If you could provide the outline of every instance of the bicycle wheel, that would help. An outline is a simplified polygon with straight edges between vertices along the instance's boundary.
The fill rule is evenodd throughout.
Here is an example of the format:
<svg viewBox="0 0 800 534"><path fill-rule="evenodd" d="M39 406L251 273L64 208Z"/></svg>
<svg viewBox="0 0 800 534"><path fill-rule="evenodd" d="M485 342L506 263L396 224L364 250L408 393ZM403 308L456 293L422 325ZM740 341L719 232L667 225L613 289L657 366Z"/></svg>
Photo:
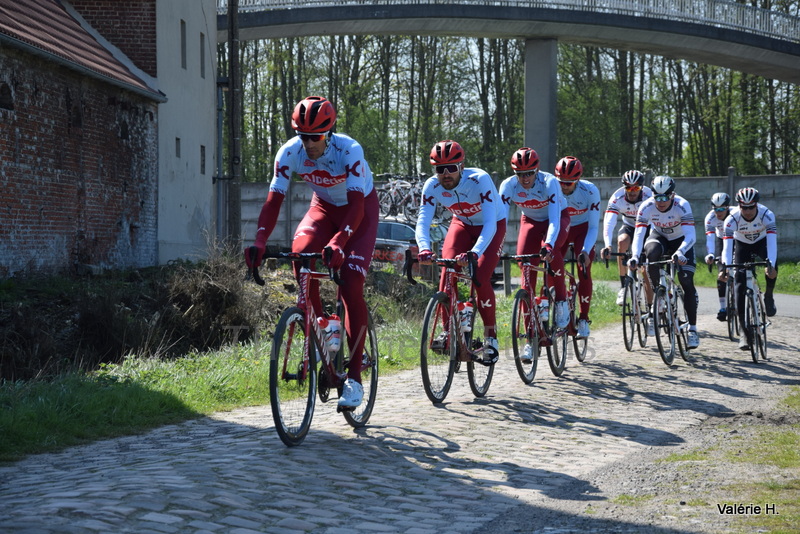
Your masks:
<svg viewBox="0 0 800 534"><path fill-rule="evenodd" d="M312 339L306 337L304 312L296 307L285 309L277 324L272 346L269 381L270 401L273 417L278 435L286 446L295 446L301 443L309 430L314 410L316 395L316 350ZM306 343L308 343L308 356L306 359Z"/></svg>
<svg viewBox="0 0 800 534"><path fill-rule="evenodd" d="M552 305L546 327L546 332L548 336L552 341L552 345L548 351L548 362L552 372L556 377L561 376L565 369L566 365L567 348L568 336L567 329L557 329L555 321L555 306ZM551 302L555 303L554 294L551 294Z"/></svg>
<svg viewBox="0 0 800 534"><path fill-rule="evenodd" d="M622 321L624 344L627 351L632 351L633 347L634 333L636 326L636 318L634 312L634 304L633 300L634 296L633 291L633 281L629 280L624 289L624 297L622 309Z"/></svg>
<svg viewBox="0 0 800 534"><path fill-rule="evenodd" d="M420 355L420 363L422 379L426 394L434 404L443 402L452 384L456 363L458 336L456 329L457 321L450 314L450 319L446 324L443 317L449 309L450 304L448 295L443 292L437 292L429 301L424 315ZM442 336L445 340L444 346L435 348L431 346Z"/></svg>
<svg viewBox="0 0 800 534"><path fill-rule="evenodd" d="M536 373L539 355L541 349L537 329L534 328L532 323L535 319L532 314L530 297L528 291L524 289L519 289L515 296L512 312L512 346L516 368L520 377L525 385L533 382ZM529 363L522 360L526 345L530 345L532 359Z"/></svg>
<svg viewBox="0 0 800 534"><path fill-rule="evenodd" d="M734 285L732 279L726 284L726 303L727 323L728 335L730 340L736 342L741 334L736 304Z"/></svg>
<svg viewBox="0 0 800 534"><path fill-rule="evenodd" d="M354 410L342 410L345 419L353 428L360 428L367 424L375 404L378 385L378 368L379 356L377 340L371 314L368 314L368 320L367 337L364 348L364 352L361 361L361 378L364 395L362 404ZM343 356L347 351L342 350L339 355ZM348 344L342 343L343 348Z"/></svg>
<svg viewBox="0 0 800 534"><path fill-rule="evenodd" d="M420 207L418 200L412 200L404 204L402 208L405 219L409 221L416 221L419 213Z"/></svg>
<svg viewBox="0 0 800 534"><path fill-rule="evenodd" d="M671 366L674 360L676 339L674 330L672 327L672 314L671 303L669 299L665 288L659 287L655 295L653 307L654 311L654 322L656 342L660 356L666 365Z"/></svg>
<svg viewBox="0 0 800 534"><path fill-rule="evenodd" d="M757 330L758 334L756 339L758 343L758 350L762 360L767 360L767 327L769 324L767 320L766 311L763 300L763 296L759 291L758 296L758 312L757 316L759 319L759 324Z"/></svg>
<svg viewBox="0 0 800 534"><path fill-rule="evenodd" d="M745 304L745 323L743 326L750 342L750 347L751 357L754 363L760 363L761 359L766 359L766 336L765 327L761 326L766 322L762 317L757 300L759 296L748 289Z"/></svg>
<svg viewBox="0 0 800 534"><path fill-rule="evenodd" d="M675 324L677 328L676 335L676 341L679 354L687 362L689 353L688 344L688 331L689 327L688 318L684 306L684 298L683 291L678 288L675 292L672 303L673 313L676 320Z"/></svg>
<svg viewBox="0 0 800 534"><path fill-rule="evenodd" d="M577 338L577 316L574 312L571 315L571 330L575 334L570 334L572 341L572 345L577 361L583 363L586 359L588 343L588 338Z"/></svg>
<svg viewBox="0 0 800 534"><path fill-rule="evenodd" d="M636 280L636 297L638 301L637 309L635 311L635 318L637 330L637 335L640 347L643 348L647 345L648 336L647 331L647 321L649 317L649 309L647 305L645 291L643 285L640 280Z"/></svg>
<svg viewBox="0 0 800 534"><path fill-rule="evenodd" d="M470 361L466 364L469 385L473 393L476 397L483 397L488 391L493 375L495 364L487 366L477 362ZM482 348L486 334L486 330L477 308L477 303L473 301L473 323L472 330L465 335L466 342L471 351L474 351Z"/></svg>
<svg viewBox="0 0 800 534"><path fill-rule="evenodd" d="M394 207L394 201L391 192L387 190L379 190L378 193L379 209L381 216L388 216L393 215Z"/></svg>

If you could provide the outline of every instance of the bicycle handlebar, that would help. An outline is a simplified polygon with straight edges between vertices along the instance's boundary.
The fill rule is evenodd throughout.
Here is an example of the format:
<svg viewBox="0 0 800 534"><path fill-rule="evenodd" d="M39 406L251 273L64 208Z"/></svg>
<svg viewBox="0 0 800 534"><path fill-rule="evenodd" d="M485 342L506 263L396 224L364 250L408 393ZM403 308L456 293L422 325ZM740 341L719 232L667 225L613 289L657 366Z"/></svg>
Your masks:
<svg viewBox="0 0 800 534"><path fill-rule="evenodd" d="M604 257L603 259L605 263L605 267L609 269L609 258L613 256L619 257L630 258L632 253L628 252L623 253L615 252L609 252L609 257Z"/></svg>
<svg viewBox="0 0 800 534"><path fill-rule="evenodd" d="M476 287L481 287L481 283L477 279L477 255L473 251L467 252L469 278ZM412 258L411 250L406 249L406 259L404 263L403 270L407 277L410 283L414 284L418 283L413 279L412 268L413 263L418 262L418 258ZM454 267L458 264L456 259L439 258L435 257L431 261L445 267Z"/></svg>
<svg viewBox="0 0 800 534"><path fill-rule="evenodd" d="M323 255L328 262L333 252L329 247L325 247L324 253L276 252L278 253L265 252L262 259L278 259L286 261L296 262L300 261L305 262L315 259L323 259ZM256 283L261 286L265 285L265 281L261 276L259 272L259 267L255 265L255 259L257 256L257 249L254 245L247 250L250 256L252 267L248 267L248 277L251 276ZM328 267L328 272L330 279L338 285L342 284L338 271Z"/></svg>
<svg viewBox="0 0 800 534"><path fill-rule="evenodd" d="M504 261L527 262L534 258L541 258L541 254L528 254L518 255L506 254L500 256L500 260ZM545 262L546 266L545 268L537 268L542 271L546 270L547 274L551 276L555 276L555 274L552 270L549 262Z"/></svg>

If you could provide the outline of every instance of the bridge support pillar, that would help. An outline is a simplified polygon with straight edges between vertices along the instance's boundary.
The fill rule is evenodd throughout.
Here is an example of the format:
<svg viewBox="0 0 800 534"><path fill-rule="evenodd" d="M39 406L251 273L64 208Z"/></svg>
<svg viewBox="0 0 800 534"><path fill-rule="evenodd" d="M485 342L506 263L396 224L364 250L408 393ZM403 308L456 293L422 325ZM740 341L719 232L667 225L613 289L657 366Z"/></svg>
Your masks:
<svg viewBox="0 0 800 534"><path fill-rule="evenodd" d="M524 139L526 145L536 150L540 157L542 170L552 173L556 163L557 73L557 39L527 39L525 43L524 65L525 73Z"/></svg>

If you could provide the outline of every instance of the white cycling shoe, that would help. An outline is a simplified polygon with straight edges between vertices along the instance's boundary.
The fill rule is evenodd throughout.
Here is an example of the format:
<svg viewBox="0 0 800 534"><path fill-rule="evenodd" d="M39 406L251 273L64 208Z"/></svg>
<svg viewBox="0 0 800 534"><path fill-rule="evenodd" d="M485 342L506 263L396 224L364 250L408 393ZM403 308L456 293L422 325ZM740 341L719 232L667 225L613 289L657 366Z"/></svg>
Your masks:
<svg viewBox="0 0 800 534"><path fill-rule="evenodd" d="M521 362L526 363L531 363L533 360L533 353L532 348L530 344L525 344L524 348L523 353L520 358Z"/></svg>
<svg viewBox="0 0 800 534"><path fill-rule="evenodd" d="M566 328L568 325L570 320L568 303L564 300L565 301L557 301L555 304L555 322L556 328L561 329Z"/></svg>
<svg viewBox="0 0 800 534"><path fill-rule="evenodd" d="M689 330L687 337L687 349L695 349L699 347L700 340L697 331Z"/></svg>
<svg viewBox="0 0 800 534"><path fill-rule="evenodd" d="M624 303L625 287L621 287L617 294L616 301L616 305L619 306L623 306Z"/></svg>
<svg viewBox="0 0 800 534"><path fill-rule="evenodd" d="M582 339L586 339L590 336L590 332L589 321L585 319L579 319L577 326L577 338Z"/></svg>
<svg viewBox="0 0 800 534"><path fill-rule="evenodd" d="M350 378L347 378L344 383L343 387L342 394L338 401L338 406L342 407L353 408L360 406L363 400L363 388L361 384Z"/></svg>

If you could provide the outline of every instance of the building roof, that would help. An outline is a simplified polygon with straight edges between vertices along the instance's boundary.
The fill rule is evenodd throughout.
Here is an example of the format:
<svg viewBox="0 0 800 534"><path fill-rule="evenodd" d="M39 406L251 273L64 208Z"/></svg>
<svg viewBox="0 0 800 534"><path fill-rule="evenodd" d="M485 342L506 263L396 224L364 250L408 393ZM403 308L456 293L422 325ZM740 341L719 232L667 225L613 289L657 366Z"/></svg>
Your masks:
<svg viewBox="0 0 800 534"><path fill-rule="evenodd" d="M164 95L154 87L152 81L132 71L138 70L121 52L111 45L96 32L67 4L59 0L0 0L0 42L46 58L64 66L160 102L166 101Z"/></svg>

